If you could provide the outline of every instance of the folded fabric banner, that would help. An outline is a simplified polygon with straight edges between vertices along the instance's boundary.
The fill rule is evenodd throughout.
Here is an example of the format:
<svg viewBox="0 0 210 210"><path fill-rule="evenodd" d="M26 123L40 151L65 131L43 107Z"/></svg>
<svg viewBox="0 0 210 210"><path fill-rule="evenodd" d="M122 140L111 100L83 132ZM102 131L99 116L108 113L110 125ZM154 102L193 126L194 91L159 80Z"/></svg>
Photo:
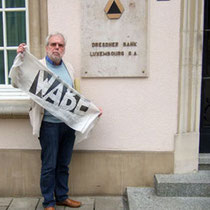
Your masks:
<svg viewBox="0 0 210 210"><path fill-rule="evenodd" d="M46 67L35 57L26 50L24 53L24 57L22 54L18 54L15 59L9 75L12 80L12 82L15 87L20 89L29 95L31 99L48 111L53 115L64 122L70 127L77 131L77 141L80 141L86 138L89 132L94 126L98 118L100 112L98 108L89 100L84 97L75 90L63 81Z"/></svg>

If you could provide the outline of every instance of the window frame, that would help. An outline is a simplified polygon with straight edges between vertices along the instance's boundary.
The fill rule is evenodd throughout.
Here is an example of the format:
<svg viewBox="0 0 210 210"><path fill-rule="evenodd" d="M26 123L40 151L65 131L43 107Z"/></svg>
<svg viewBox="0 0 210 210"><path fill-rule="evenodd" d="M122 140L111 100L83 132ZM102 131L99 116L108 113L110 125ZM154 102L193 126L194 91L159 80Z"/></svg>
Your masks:
<svg viewBox="0 0 210 210"><path fill-rule="evenodd" d="M5 83L7 84L0 84L0 100L25 100L29 99L29 96L18 89L14 88L13 88L11 84L8 84L8 71L9 73L8 64L8 53L7 55L8 50L17 50L18 46L7 46L7 40L6 21L6 12L14 12L23 11L25 12L26 26L26 43L29 49L30 42L29 25L29 9L28 0L25 0L25 7L6 8L6 0L2 0L2 7L0 8L0 12L2 12L3 32L3 47L0 47L0 51L1 49L4 53L4 59Z"/></svg>

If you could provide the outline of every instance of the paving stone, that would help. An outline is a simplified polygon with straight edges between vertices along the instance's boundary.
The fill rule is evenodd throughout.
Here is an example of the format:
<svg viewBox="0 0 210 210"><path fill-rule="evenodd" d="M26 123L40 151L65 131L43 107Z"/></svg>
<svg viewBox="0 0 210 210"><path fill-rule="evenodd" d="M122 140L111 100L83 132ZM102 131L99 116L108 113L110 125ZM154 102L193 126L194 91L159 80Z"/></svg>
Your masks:
<svg viewBox="0 0 210 210"><path fill-rule="evenodd" d="M9 205L11 202L13 198L0 198L0 207L9 206Z"/></svg>
<svg viewBox="0 0 210 210"><path fill-rule="evenodd" d="M95 199L92 197L71 197L71 199L76 200L82 202L82 206L77 210L94 210L94 205ZM65 207L65 210L74 209L76 208L73 208ZM57 210L57 206L56 209Z"/></svg>
<svg viewBox="0 0 210 210"><path fill-rule="evenodd" d="M43 205L42 207L43 199L44 198L40 198L38 202L38 204L36 210L43 210Z"/></svg>
<svg viewBox="0 0 210 210"><path fill-rule="evenodd" d="M39 200L36 210L43 210L43 204L42 206L43 200L43 198L39 199ZM65 207L63 206L56 206L56 210L65 210Z"/></svg>
<svg viewBox="0 0 210 210"><path fill-rule="evenodd" d="M129 210L128 201L127 196L123 196L123 198L124 210Z"/></svg>
<svg viewBox="0 0 210 210"><path fill-rule="evenodd" d="M37 205L39 201L39 198L14 198L12 201L12 202L9 207L8 210L35 210Z"/></svg>
<svg viewBox="0 0 210 210"><path fill-rule="evenodd" d="M80 210L94 210L94 206L89 204L85 205L83 205L79 208L77 209ZM76 208L65 207L65 210L68 210L73 209L76 210L74 209ZM58 209L56 206L56 210Z"/></svg>
<svg viewBox="0 0 210 210"><path fill-rule="evenodd" d="M65 210L65 207L63 206L56 206L56 210ZM67 207L66 209L68 209Z"/></svg>
<svg viewBox="0 0 210 210"><path fill-rule="evenodd" d="M200 197L160 197L155 194L155 192L154 188L138 188L131 187L127 188L127 194L128 198L129 210L209 210L210 208L210 198Z"/></svg>
<svg viewBox="0 0 210 210"><path fill-rule="evenodd" d="M82 202L83 205L78 209L80 210L93 210L94 208L94 198L88 197L71 197L71 199L74 199ZM36 210L43 210L42 204L43 202L43 198L41 198L38 203ZM74 209L76 208L72 208L61 206L56 206L56 210L65 210Z"/></svg>
<svg viewBox="0 0 210 210"><path fill-rule="evenodd" d="M123 197L122 196L118 197L118 196L116 197L96 197L95 200L95 210L124 210L124 204Z"/></svg>
<svg viewBox="0 0 210 210"><path fill-rule="evenodd" d="M83 197L71 197L71 199L77 200L82 202L82 206L77 210L129 210L125 207L124 203L126 202L123 197L119 196L113 197L114 196L106 197L97 196L95 197L85 197L81 196ZM29 198L0 198L0 210L43 210L43 205L42 207L43 199L44 198L27 197ZM74 209L76 208L72 208L61 206L56 206L56 210L67 210Z"/></svg>

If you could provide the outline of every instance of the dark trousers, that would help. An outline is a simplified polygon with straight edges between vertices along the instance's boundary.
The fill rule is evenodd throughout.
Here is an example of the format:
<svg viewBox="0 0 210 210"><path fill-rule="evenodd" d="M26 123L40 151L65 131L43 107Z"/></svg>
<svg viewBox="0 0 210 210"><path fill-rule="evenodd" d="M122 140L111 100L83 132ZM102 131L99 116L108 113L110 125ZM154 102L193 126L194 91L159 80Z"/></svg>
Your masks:
<svg viewBox="0 0 210 210"><path fill-rule="evenodd" d="M69 166L71 159L75 138L75 131L69 127L64 123L51 123L43 121L41 127L40 134L41 156L42 163L41 172L40 185L42 194L44 198L43 207L55 206L56 201L63 201L68 198L68 190Z"/></svg>

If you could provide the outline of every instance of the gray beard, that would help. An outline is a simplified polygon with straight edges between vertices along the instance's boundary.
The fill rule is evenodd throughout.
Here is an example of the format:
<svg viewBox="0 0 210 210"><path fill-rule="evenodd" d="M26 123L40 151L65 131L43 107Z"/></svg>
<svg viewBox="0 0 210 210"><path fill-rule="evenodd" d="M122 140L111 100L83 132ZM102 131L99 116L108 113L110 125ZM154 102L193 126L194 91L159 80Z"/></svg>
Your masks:
<svg viewBox="0 0 210 210"><path fill-rule="evenodd" d="M50 59L55 63L57 63L57 64L61 62L62 58L57 56L52 55Z"/></svg>

